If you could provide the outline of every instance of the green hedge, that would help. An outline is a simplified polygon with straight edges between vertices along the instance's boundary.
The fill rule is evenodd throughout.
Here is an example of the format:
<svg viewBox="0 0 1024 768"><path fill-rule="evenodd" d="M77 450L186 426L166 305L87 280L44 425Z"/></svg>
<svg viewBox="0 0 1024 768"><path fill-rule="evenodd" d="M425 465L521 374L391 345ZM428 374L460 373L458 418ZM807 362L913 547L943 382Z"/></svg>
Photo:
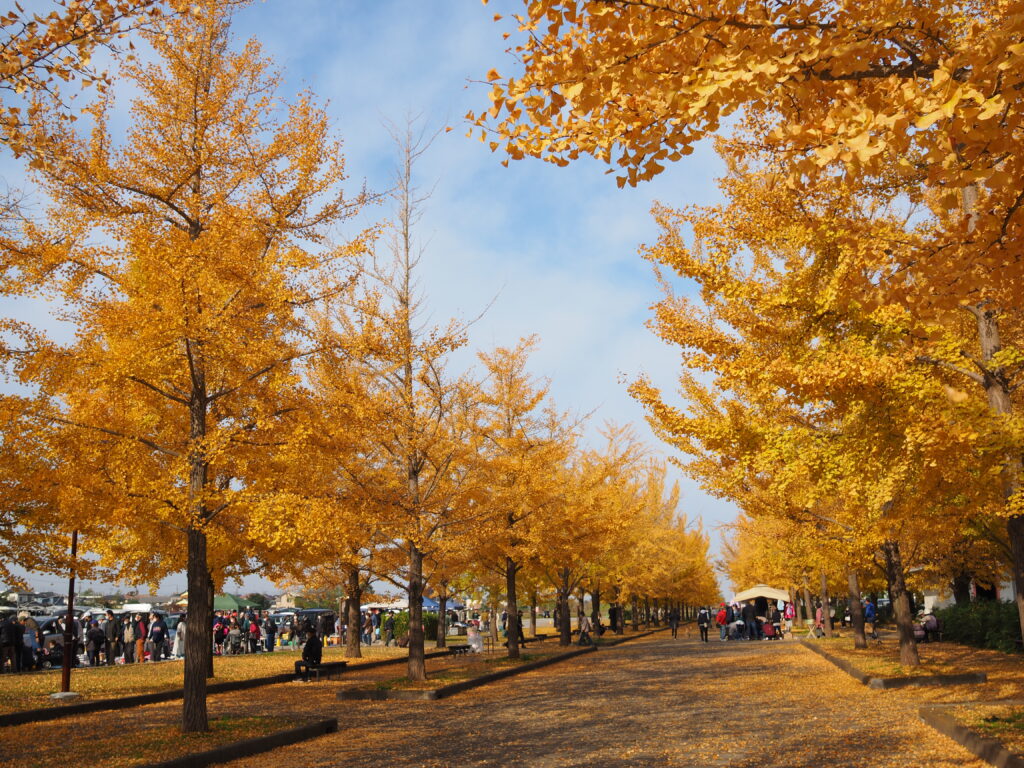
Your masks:
<svg viewBox="0 0 1024 768"><path fill-rule="evenodd" d="M425 629L425 637L427 641L435 639L437 635L438 618L437 614L424 611L423 616L423 622ZM402 611L395 614L395 627L394 634L396 639L404 636L408 632L409 624L409 615L408 611Z"/></svg>
<svg viewBox="0 0 1024 768"><path fill-rule="evenodd" d="M935 615L943 622L943 639L972 646L1009 652L1020 651L1019 643L1021 638L1020 624L1016 604L1012 602L981 601L955 605L936 611Z"/></svg>

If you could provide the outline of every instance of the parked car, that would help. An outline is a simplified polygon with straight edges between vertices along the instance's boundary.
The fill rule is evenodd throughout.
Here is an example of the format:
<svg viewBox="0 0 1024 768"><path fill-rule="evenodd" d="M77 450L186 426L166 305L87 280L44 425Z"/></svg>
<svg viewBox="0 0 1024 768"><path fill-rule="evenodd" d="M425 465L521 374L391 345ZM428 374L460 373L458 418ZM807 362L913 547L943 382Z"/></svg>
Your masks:
<svg viewBox="0 0 1024 768"><path fill-rule="evenodd" d="M45 616L43 617L35 617L40 629L42 636L42 647L46 649L52 639L59 645L63 647L64 641L64 633L57 630L57 621L65 616ZM82 624L77 620L75 620L75 633L78 638L78 643L75 655L85 653L83 639Z"/></svg>

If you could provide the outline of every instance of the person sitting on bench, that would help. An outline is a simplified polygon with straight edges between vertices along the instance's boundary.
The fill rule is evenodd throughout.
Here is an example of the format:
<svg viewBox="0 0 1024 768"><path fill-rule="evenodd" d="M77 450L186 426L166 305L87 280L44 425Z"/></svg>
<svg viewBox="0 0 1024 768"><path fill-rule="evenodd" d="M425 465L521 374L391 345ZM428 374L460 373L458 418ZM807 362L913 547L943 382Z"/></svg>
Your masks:
<svg viewBox="0 0 1024 768"><path fill-rule="evenodd" d="M307 639L303 649L301 660L295 662L295 673L297 677L300 675L303 682L309 682L309 671L318 667L322 660L322 643L318 634L314 629L311 623L307 623L306 627Z"/></svg>

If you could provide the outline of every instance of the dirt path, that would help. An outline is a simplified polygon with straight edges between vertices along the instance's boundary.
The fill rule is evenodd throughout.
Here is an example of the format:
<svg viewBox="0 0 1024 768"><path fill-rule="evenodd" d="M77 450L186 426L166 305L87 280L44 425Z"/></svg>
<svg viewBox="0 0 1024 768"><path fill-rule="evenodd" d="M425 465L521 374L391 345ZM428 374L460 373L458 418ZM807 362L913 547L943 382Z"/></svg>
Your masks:
<svg viewBox="0 0 1024 768"><path fill-rule="evenodd" d="M431 766L568 766L614 768L625 766L700 766L817 768L828 766L976 768L986 765L935 733L916 718L917 701L911 693L870 691L795 643L701 643L657 635L437 702L342 703L333 698L333 685L317 686L317 691L274 691L274 706L304 705L308 711L339 717L340 733L237 763L231 766Z"/></svg>
<svg viewBox="0 0 1024 768"><path fill-rule="evenodd" d="M677 640L658 634L435 702L340 702L335 695L342 682L293 683L210 697L210 715L275 715L339 718L339 733L229 764L234 766L343 766L347 768L501 766L613 768L651 766L758 768L882 767L985 768L955 744L937 735L915 717L920 699L910 692L871 691L796 643L699 643L690 637ZM37 758L61 742L124 737L141 728L174 730L180 716L180 701L123 711L69 718L34 727L33 739L7 738L0 765L23 765L26 749ZM402 666L346 673L344 681L385 679L401 674Z"/></svg>

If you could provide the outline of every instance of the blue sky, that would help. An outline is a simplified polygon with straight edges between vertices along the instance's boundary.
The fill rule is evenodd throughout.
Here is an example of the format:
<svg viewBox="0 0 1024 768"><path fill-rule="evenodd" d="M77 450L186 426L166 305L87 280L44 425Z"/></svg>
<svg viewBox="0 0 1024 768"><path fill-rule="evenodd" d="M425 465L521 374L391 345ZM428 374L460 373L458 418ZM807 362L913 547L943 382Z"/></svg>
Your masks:
<svg viewBox="0 0 1024 768"><path fill-rule="evenodd" d="M513 344L521 337L537 333L542 341L531 366L536 375L551 378L553 396L561 408L583 413L594 411L592 432L605 420L634 424L655 450L662 450L643 421L643 411L626 394L624 381L644 372L664 388L672 389L678 370L678 355L644 327L659 291L648 264L637 255L638 247L658 236L649 211L654 200L676 206L717 201L720 197L713 180L724 169L707 144L647 185L619 190L603 165L585 159L562 169L533 159L510 163L508 168L477 139L466 139L465 112L488 106L487 87L479 82L492 66L505 73L515 68L501 33L515 30L510 15L522 9L521 3L468 0L264 0L239 11L234 28L238 43L255 36L283 71L285 99L306 88L326 102L338 133L343 139L353 192L364 179L372 190L388 188L395 150L383 121L403 122L407 114L419 114L431 128L453 127L438 138L418 168L420 185L435 188L417 232L426 249L420 278L430 313L437 323L450 317L473 318L495 298L490 310L471 328L471 349ZM733 506L705 496L695 485L683 479L683 511L709 529L734 517ZM166 589L184 588L183 574L166 580ZM4 162L6 178L16 183L17 170ZM258 580L249 580L246 588L271 588ZM473 357L467 352L455 362L467 365ZM383 218L387 211L378 208L372 215ZM58 583L41 578L39 586ZM507 18L493 23L496 12Z"/></svg>

